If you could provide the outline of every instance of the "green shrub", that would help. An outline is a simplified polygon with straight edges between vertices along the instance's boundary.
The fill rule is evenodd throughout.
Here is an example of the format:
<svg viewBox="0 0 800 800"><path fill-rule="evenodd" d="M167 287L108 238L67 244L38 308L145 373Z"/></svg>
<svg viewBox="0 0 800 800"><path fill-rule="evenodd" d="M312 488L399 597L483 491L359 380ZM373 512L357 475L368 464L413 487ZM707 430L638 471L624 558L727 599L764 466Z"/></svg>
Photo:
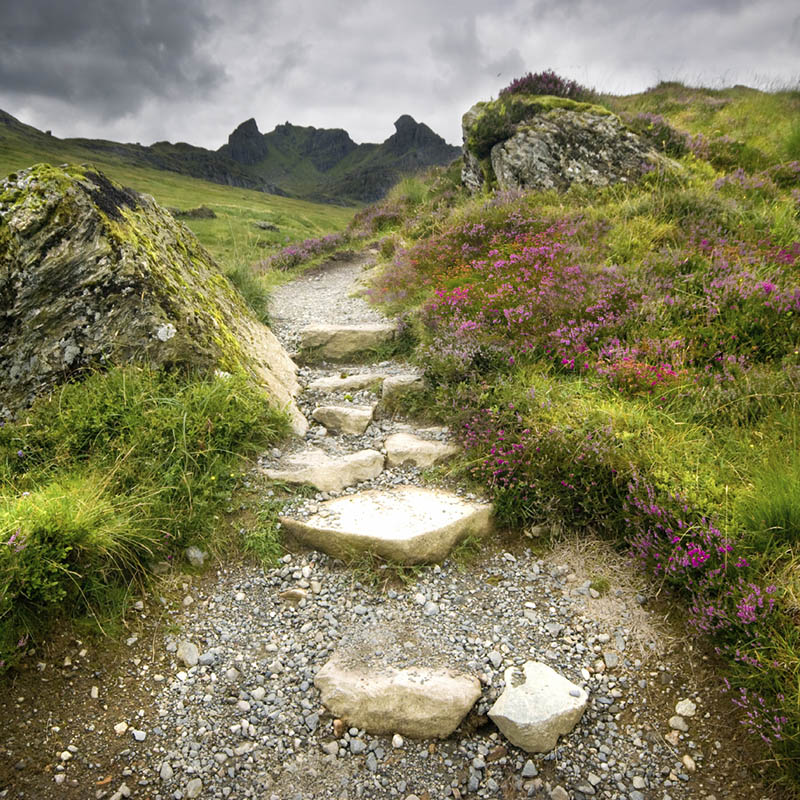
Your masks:
<svg viewBox="0 0 800 800"><path fill-rule="evenodd" d="M287 417L270 406L265 395L244 376L185 376L139 367L124 367L89 376L84 382L65 386L48 398L39 399L21 421L0 428L0 663L12 662L18 642L46 627L56 616L77 614L107 605L107 599L142 575L143 565L152 558L171 558L191 542L211 534L235 482L235 468L240 457L289 433Z"/></svg>

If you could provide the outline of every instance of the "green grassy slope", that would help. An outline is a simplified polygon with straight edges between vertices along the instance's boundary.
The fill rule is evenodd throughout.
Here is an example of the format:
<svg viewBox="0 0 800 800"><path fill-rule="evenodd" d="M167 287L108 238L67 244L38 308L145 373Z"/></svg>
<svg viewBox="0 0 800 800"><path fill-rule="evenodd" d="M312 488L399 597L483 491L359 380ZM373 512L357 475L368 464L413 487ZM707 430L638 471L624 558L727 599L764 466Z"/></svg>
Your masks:
<svg viewBox="0 0 800 800"><path fill-rule="evenodd" d="M652 576L651 592L669 600L672 617L685 626L685 637L718 654L720 681L728 681L731 703L718 710L735 718L764 750L759 767L776 766L773 797L800 798L800 424L800 92L765 93L741 87L715 91L664 84L638 96L597 98L669 153L678 164L644 174L638 182L600 188L573 186L568 192L502 192L468 196L452 172L438 176L438 184L398 186L381 206L365 210L357 219L369 232L380 231L387 266L371 287L371 297L392 312L405 312L431 389L414 407L451 426L466 447L459 474L491 495L500 520L516 532L540 525L602 531Z"/></svg>
<svg viewBox="0 0 800 800"><path fill-rule="evenodd" d="M90 163L116 181L153 196L163 205L183 209L206 205L216 213L217 219L185 219L187 224L225 269L259 260L274 249L287 243L344 229L353 214L352 210L212 183L171 172L131 164L111 150L104 152L85 148L73 141L60 140L0 115L0 174L4 175L40 162L63 163ZM255 222L264 222L277 226L277 231L258 229Z"/></svg>
<svg viewBox="0 0 800 800"><path fill-rule="evenodd" d="M665 82L642 93L625 96L602 96L601 101L614 111L621 112L660 114L676 127L692 134L702 134L709 138L724 136L741 141L764 154L768 161L778 161L800 158L800 134L792 135L793 131L800 131L800 90L788 90L769 93L743 86L717 90L687 87L675 82Z"/></svg>

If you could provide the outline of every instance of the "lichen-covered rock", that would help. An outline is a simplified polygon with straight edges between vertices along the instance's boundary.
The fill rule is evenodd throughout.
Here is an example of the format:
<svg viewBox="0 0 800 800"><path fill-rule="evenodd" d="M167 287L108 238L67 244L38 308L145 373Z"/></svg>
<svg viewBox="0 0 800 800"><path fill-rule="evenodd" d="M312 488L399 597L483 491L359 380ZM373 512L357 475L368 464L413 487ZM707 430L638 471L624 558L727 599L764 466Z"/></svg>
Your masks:
<svg viewBox="0 0 800 800"><path fill-rule="evenodd" d="M462 118L464 144L463 183L474 192L486 185L504 190L523 189L564 191L574 183L600 186L635 180L655 165L666 161L616 116L600 106L554 97L514 95L486 103L477 103Z"/></svg>
<svg viewBox="0 0 800 800"><path fill-rule="evenodd" d="M85 168L41 164L0 180L0 417L13 415L42 393L90 368L139 360L158 365L246 372L268 391L277 404L287 409L296 432L303 433L308 425L292 399L297 392L296 367L270 330L254 319L239 296L192 233L150 198L121 187L102 175Z"/></svg>

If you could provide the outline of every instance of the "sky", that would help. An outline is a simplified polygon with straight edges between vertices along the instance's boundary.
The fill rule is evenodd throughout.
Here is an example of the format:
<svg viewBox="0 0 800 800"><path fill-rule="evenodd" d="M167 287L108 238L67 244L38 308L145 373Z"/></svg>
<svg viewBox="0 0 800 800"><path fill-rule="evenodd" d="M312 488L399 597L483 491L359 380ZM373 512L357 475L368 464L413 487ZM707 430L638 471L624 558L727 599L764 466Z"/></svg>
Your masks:
<svg viewBox="0 0 800 800"><path fill-rule="evenodd" d="M800 87L800 6L796 0L487 0L71 0L0 0L0 108L26 123L61 137L82 136L128 142L184 141L216 150L239 123L253 116L264 133L284 122L347 130L356 142L381 142L394 132L393 123L402 113L424 122L453 144L461 144L460 117L475 102L492 98L516 76L548 69L604 92L635 93L666 79L716 87L738 83L765 88Z"/></svg>

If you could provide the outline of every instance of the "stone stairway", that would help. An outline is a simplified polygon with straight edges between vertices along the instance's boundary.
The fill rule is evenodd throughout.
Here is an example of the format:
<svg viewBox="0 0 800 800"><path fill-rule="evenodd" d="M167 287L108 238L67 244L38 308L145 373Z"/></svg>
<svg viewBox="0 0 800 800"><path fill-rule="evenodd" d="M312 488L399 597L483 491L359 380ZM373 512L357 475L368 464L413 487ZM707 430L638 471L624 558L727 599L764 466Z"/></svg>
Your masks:
<svg viewBox="0 0 800 800"><path fill-rule="evenodd" d="M300 355L308 370L305 391L297 403L319 425L308 432L302 445L287 453L275 454L274 462L263 468L267 478L287 484L313 486L319 493L312 502L302 502L279 518L284 530L299 543L348 562L366 554L402 566L442 562L465 537L483 537L492 530L492 505L445 489L419 485L419 470L446 462L458 452L445 427L419 427L382 416L384 406L398 395L421 390L424 384L419 374L398 370L399 365L384 361L375 369L364 368L365 353L376 352L396 335L391 324L337 325L313 324L300 332ZM314 677L325 707L347 724L374 734L394 734L418 738L449 737L482 694L477 676L443 666L430 666L423 658L384 659L378 666L340 647ZM497 724L510 740L530 753L553 749L559 735L573 730L589 700L586 692L542 663L527 661L523 672L508 677L508 689L498 701ZM375 487L374 482L394 469L390 484ZM389 636L379 628L372 631L376 641Z"/></svg>
<svg viewBox="0 0 800 800"><path fill-rule="evenodd" d="M329 496L320 504L281 517L283 528L300 542L338 558L353 558L365 552L404 566L442 561L465 536L483 536L491 529L491 509L488 504L464 498L452 492L399 482L385 488L356 488L377 477L387 468L426 468L445 462L459 450L447 440L447 428L414 428L408 424L387 420L372 447L361 448L361 438L374 423L384 404L398 394L422 389L422 380L419 374L375 371L347 374L344 358L359 358L393 338L394 328L389 324L353 326L313 325L301 332L301 354L305 363L323 361L323 365L313 369L308 385L310 417L325 429L310 432L316 440L291 453L283 454L276 464L265 469L268 478L289 484L306 484ZM334 360L339 363L339 375L315 374L328 371L324 361ZM341 497L331 497L353 486L356 490Z"/></svg>

